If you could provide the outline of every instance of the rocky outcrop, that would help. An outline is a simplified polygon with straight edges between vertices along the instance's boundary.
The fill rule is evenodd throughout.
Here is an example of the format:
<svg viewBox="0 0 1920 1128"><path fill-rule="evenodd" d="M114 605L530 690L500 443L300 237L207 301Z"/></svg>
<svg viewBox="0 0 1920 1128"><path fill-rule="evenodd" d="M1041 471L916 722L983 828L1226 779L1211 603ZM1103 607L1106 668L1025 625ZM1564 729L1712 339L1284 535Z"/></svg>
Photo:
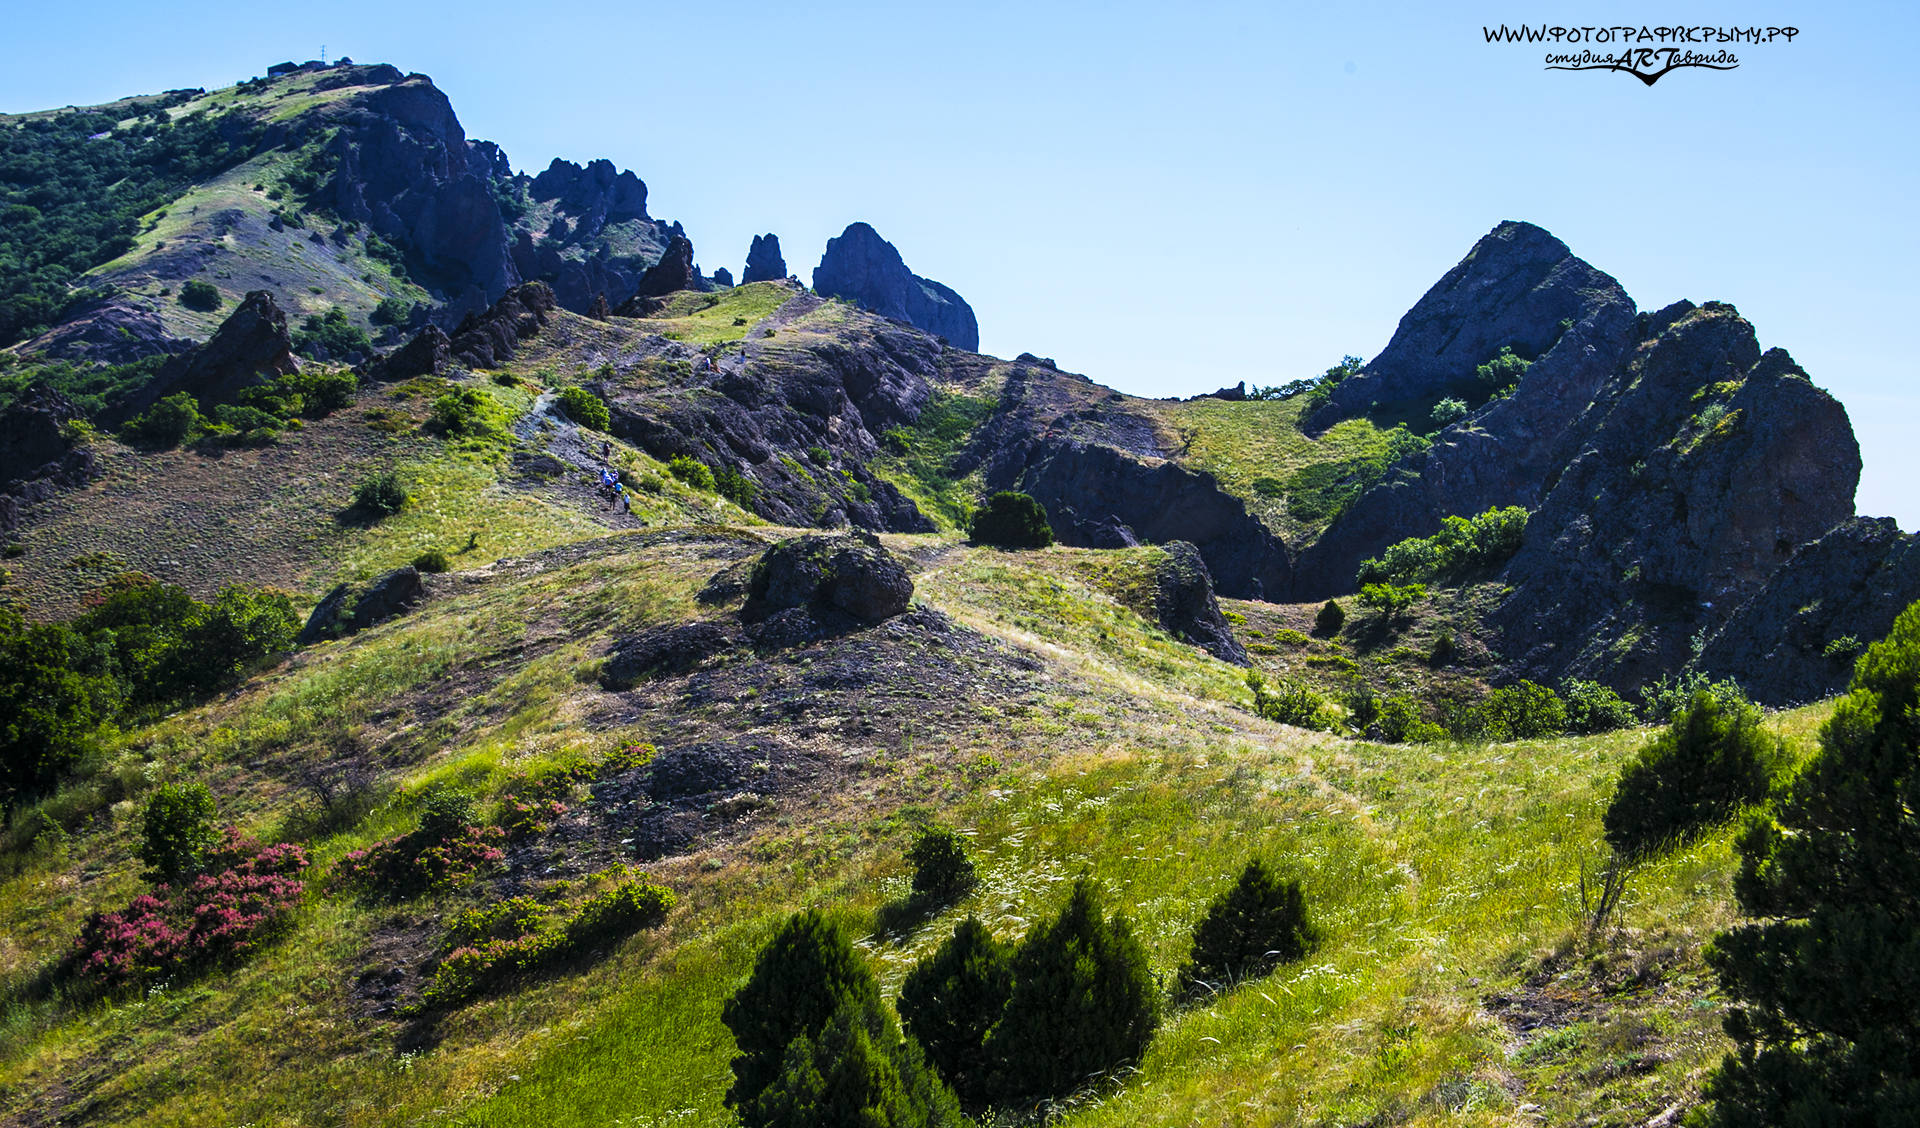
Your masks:
<svg viewBox="0 0 1920 1128"><path fill-rule="evenodd" d="M692 244L684 235L674 235L660 260L647 270L640 280L636 298L661 297L678 291L704 289L698 272L694 265Z"/></svg>
<svg viewBox="0 0 1920 1128"><path fill-rule="evenodd" d="M1387 347L1356 375L1342 382L1310 423L1316 431L1369 409L1370 405L1436 397L1459 385L1471 386L1475 369L1508 345L1528 360L1552 350L1565 329L1592 313L1592 293L1618 292L1617 281L1574 256L1562 242L1543 229L1525 222L1505 221L1480 240L1461 262L1441 278L1403 317Z"/></svg>
<svg viewBox="0 0 1920 1128"><path fill-rule="evenodd" d="M931 336L870 317L828 336L803 334L747 339L740 352L721 356L712 366L693 350L670 344L668 356L684 359L690 373L672 395L610 381L594 387L609 404L612 434L640 446L656 459L693 458L716 473L737 473L753 486L752 511L780 525L829 527L845 525L898 532L932 531L934 526L903 493L867 468L887 428L914 424L932 395L929 380L938 374L942 350ZM800 316L821 302L803 294L792 299L776 317ZM830 463L815 462L814 450L834 453Z"/></svg>
<svg viewBox="0 0 1920 1128"><path fill-rule="evenodd" d="M1736 679L1756 701L1781 708L1844 693L1860 650L1887 635L1896 616L1920 598L1920 536L1903 535L1892 518L1854 518L1844 522L1813 543L1801 546L1755 595L1742 604L1708 642L1694 665L1710 677Z"/></svg>
<svg viewBox="0 0 1920 1128"><path fill-rule="evenodd" d="M453 362L452 340L436 325L429 324L404 346L386 355L373 358L355 370L363 379L379 382L390 382L439 373Z"/></svg>
<svg viewBox="0 0 1920 1128"><path fill-rule="evenodd" d="M298 645L309 645L327 639L345 637L412 609L426 596L426 584L421 572L409 565L384 574L357 589L347 584L336 585L317 605L296 640Z"/></svg>
<svg viewBox="0 0 1920 1128"><path fill-rule="evenodd" d="M1640 342L1626 356L1579 421L1562 437L1552 461L1561 466L1504 577L1512 592L1489 617L1512 674L1541 682L1588 676L1628 690L1683 666L1694 639L1721 626L1739 605L1758 593L1799 544L1817 539L1851 514L1861 463L1846 411L1778 348L1761 354L1751 326L1730 305L1679 303L1644 319Z"/></svg>
<svg viewBox="0 0 1920 1128"><path fill-rule="evenodd" d="M20 351L51 360L72 360L111 364L122 364L154 355L183 353L196 347L194 341L169 335L156 308L151 303L118 295L86 301L67 311L61 324L22 345Z"/></svg>
<svg viewBox="0 0 1920 1128"><path fill-rule="evenodd" d="M608 689L628 689L651 673L685 671L718 654L740 646L740 639L724 624L704 621L663 626L615 641L601 676L601 684Z"/></svg>
<svg viewBox="0 0 1920 1128"><path fill-rule="evenodd" d="M103 413L102 422L111 428L144 411L160 399L183 392L193 396L203 407L232 402L242 389L272 382L275 378L297 372L300 366L292 351L286 316L268 291L252 291L203 346L169 359L152 381Z"/></svg>
<svg viewBox="0 0 1920 1128"><path fill-rule="evenodd" d="M482 314L469 314L452 336L449 346L453 357L470 368L481 369L495 368L513 358L518 342L533 336L546 324L556 305L551 289L545 283L531 282L515 288L505 294Z"/></svg>
<svg viewBox="0 0 1920 1128"><path fill-rule="evenodd" d="M915 587L907 572L871 534L857 533L839 536L806 536L780 541L766 551L755 565L749 581L743 617L750 623L765 622L787 611L806 610L816 622L844 616L859 624L870 625L907 611Z"/></svg>
<svg viewBox="0 0 1920 1128"><path fill-rule="evenodd" d="M742 285L762 281L777 281L788 277L788 270L781 252L776 234L754 235L741 278Z"/></svg>
<svg viewBox="0 0 1920 1128"><path fill-rule="evenodd" d="M1297 560L1289 595L1295 601L1320 600L1355 590L1355 574L1361 560L1377 556L1398 540L1434 534L1448 515L1473 516L1494 508L1518 505L1531 510L1540 506L1547 481L1564 464L1557 450L1562 436L1579 418L1645 326L1637 317L1634 303L1613 280L1574 258L1557 262L1552 272L1579 277L1593 284L1578 295L1582 304L1572 326L1531 366L1511 396L1490 402L1469 417L1434 434L1432 449L1393 467L1382 481L1354 502Z"/></svg>
<svg viewBox="0 0 1920 1128"><path fill-rule="evenodd" d="M604 291L596 294L593 302L588 309L585 316L593 320L606 321L611 317L611 309Z"/></svg>
<svg viewBox="0 0 1920 1128"><path fill-rule="evenodd" d="M1234 636L1219 608L1206 564L1195 546L1185 541L1173 541L1163 546L1165 554L1156 574L1155 610L1160 625L1176 637L1205 650L1221 660L1244 666L1251 664L1246 651Z"/></svg>
<svg viewBox="0 0 1920 1128"><path fill-rule="evenodd" d="M813 289L822 296L846 298L880 315L904 321L945 339L954 347L976 352L979 347L978 325L971 307L949 287L911 273L896 248L865 223L853 223L838 238L830 239L819 266L813 272Z"/></svg>
<svg viewBox="0 0 1920 1128"><path fill-rule="evenodd" d="M724 267L720 267L713 272L710 278L711 288L723 288L730 289L735 285L731 271Z"/></svg>
<svg viewBox="0 0 1920 1128"><path fill-rule="evenodd" d="M584 167L556 158L547 169L532 179L529 194L535 201L554 201L569 214L576 217L575 232L590 238L607 224L647 218L647 185L630 171L617 170L610 160L593 160Z"/></svg>
<svg viewBox="0 0 1920 1128"><path fill-rule="evenodd" d="M38 384L0 413L0 492L0 533L9 533L19 526L28 508L67 489L83 486L99 473L92 449L75 443L68 437L67 424L85 420L85 413L62 394Z"/></svg>

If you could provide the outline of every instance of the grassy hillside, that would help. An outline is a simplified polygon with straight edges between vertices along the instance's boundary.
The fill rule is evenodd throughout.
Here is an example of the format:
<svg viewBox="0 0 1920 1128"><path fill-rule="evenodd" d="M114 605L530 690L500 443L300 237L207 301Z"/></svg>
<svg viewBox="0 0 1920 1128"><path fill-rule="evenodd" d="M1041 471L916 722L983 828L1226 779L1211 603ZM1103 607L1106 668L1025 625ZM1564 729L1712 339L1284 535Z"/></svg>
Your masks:
<svg viewBox="0 0 1920 1128"><path fill-rule="evenodd" d="M1066 1116L1083 1123L1638 1122L1690 1098L1724 1044L1698 945L1728 917L1729 848L1724 832L1636 869L1618 919L1589 935L1577 887L1598 860L1598 808L1640 733L1495 745L1369 745L1273 725L1249 715L1241 675L1143 621L1124 553L971 549L949 536L884 538L913 567L925 617L914 626L736 659L615 693L596 684L608 640L650 625L730 612L694 598L713 573L737 566L779 531L685 521L670 528L607 535L548 515L528 527L512 561L458 565L421 609L344 642L309 649L234 694L123 735L57 798L15 816L0 897L6 1050L0 1052L0 1105L15 1122L160 1123L720 1123L731 1041L717 1015L773 924L799 905L828 905L857 923L906 889L901 851L914 825L935 820L966 833L985 879L970 899L906 937L863 946L888 992L966 911L1013 938L1088 871L1136 921L1160 974L1172 973L1204 905L1256 851L1302 879L1325 941L1306 961L1171 1016L1137 1071ZM705 740L755 741L811 779L760 808L711 813L693 851L641 866L681 898L665 925L454 1008L407 1019L380 993L416 1000L449 913L516 892L554 898L627 855L625 817L576 787L567 818L510 853L507 869L460 891L391 903L333 888L346 853L411 827L415 798L432 782L468 789L491 811L514 780L547 765L586 764L617 780L608 755L640 741L670 749ZM263 837L306 842L316 862L291 932L252 959L132 993L91 997L49 971L89 911L116 907L143 888L134 854L140 801L159 782L194 778L212 785L223 817ZM499 489L480 462L424 461L432 502L386 527L355 531L318 553L338 575L360 574L465 533L475 506ZM326 818L312 780L325 771L360 780L359 817ZM62 842L22 847L40 809L69 829ZM1800 741L1824 712L1814 707L1770 722Z"/></svg>

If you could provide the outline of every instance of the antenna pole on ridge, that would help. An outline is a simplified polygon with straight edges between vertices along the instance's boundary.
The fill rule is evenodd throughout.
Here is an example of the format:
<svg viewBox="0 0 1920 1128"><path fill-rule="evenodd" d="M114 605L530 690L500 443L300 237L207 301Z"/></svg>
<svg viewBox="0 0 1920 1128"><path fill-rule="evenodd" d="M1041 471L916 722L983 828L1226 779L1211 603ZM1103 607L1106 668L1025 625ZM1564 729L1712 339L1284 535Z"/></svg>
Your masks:
<svg viewBox="0 0 1920 1128"><path fill-rule="evenodd" d="M322 65L326 66L326 45L322 44L320 52L320 60Z"/></svg>

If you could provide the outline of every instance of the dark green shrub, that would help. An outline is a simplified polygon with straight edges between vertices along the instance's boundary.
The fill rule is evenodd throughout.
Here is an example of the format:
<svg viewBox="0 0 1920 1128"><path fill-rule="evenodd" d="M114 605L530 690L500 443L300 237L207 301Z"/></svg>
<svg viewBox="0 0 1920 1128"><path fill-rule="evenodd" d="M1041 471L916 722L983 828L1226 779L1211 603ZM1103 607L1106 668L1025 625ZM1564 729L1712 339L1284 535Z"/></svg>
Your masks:
<svg viewBox="0 0 1920 1128"><path fill-rule="evenodd" d="M405 325L411 318L413 305L403 299L395 297L389 297L381 300L370 314L368 319L374 324L400 326Z"/></svg>
<svg viewBox="0 0 1920 1128"><path fill-rule="evenodd" d="M972 889L977 881L975 869L959 835L947 828L929 828L921 832L907 852L907 859L914 867L912 887L914 900L928 906L951 904Z"/></svg>
<svg viewBox="0 0 1920 1128"><path fill-rule="evenodd" d="M1315 632L1323 636L1330 637L1337 635L1344 625L1346 614L1345 610L1337 601L1330 599L1317 611L1315 619Z"/></svg>
<svg viewBox="0 0 1920 1128"><path fill-rule="evenodd" d="M186 692L209 692L257 669L271 657L291 649L300 624L288 592L230 584L223 588L212 605L203 605L183 640L180 675Z"/></svg>
<svg viewBox="0 0 1920 1128"><path fill-rule="evenodd" d="M801 1034L786 1046L775 1077L750 1103L740 1108L742 1122L750 1128L844 1128L851 1125L878 1128L927 1128L966 1125L952 1094L933 1076L915 1045L903 1039L879 1001L844 1001L817 1032Z"/></svg>
<svg viewBox="0 0 1920 1128"><path fill-rule="evenodd" d="M976 542L1008 548L1043 548L1053 543L1053 534L1045 507L1029 495L1011 491L1000 491L992 496L984 506L973 514L968 527L969 534Z"/></svg>
<svg viewBox="0 0 1920 1128"><path fill-rule="evenodd" d="M1761 711L1747 703L1724 703L1707 690L1700 690L1690 705L1623 767L1614 796L1602 818L1606 837L1615 850L1626 856L1638 856L1686 838L1734 814L1741 805L1765 799L1774 770L1782 760L1780 739L1763 731Z"/></svg>
<svg viewBox="0 0 1920 1128"><path fill-rule="evenodd" d="M1566 731L1567 721L1565 706L1552 689L1523 680L1514 685L1495 689L1480 704L1484 735L1491 740L1533 739L1561 735Z"/></svg>
<svg viewBox="0 0 1920 1128"><path fill-rule="evenodd" d="M308 315L304 320L300 330L291 335L294 350L306 355L313 355L323 348L330 358L343 358L353 353L366 354L372 352L372 344L366 332L351 322L344 310L335 307L324 314Z"/></svg>
<svg viewBox="0 0 1920 1128"><path fill-rule="evenodd" d="M450 568L450 560L444 551L436 548L428 550L414 559L413 566L419 571L425 573L446 573Z"/></svg>
<svg viewBox="0 0 1920 1128"><path fill-rule="evenodd" d="M448 435L467 438L482 437L496 433L501 413L497 404L481 389L463 388L446 393L435 400L431 409L431 421L436 428Z"/></svg>
<svg viewBox="0 0 1920 1128"><path fill-rule="evenodd" d="M1730 678L1715 682L1699 671L1693 671L1674 678L1663 677L1639 690L1643 703L1642 713L1645 721L1652 724L1664 724L1688 707L1699 691L1710 692L1724 707L1749 703L1748 696L1736 680Z"/></svg>
<svg viewBox="0 0 1920 1128"><path fill-rule="evenodd" d="M840 1008L851 1006L859 1013L880 1003L879 987L855 950L845 928L816 909L792 915L760 952L748 981L723 1006L721 1019L733 1034L740 1053L730 1063L735 1079L726 1096L726 1104L740 1113L747 1128L761 1128L771 1122L760 1119L759 1097L780 1078L787 1047L801 1037L816 1038Z"/></svg>
<svg viewBox="0 0 1920 1128"><path fill-rule="evenodd" d="M493 373L490 377L490 382L497 386L508 387L515 387L520 385L522 381L518 376L510 372L499 371Z"/></svg>
<svg viewBox="0 0 1920 1128"><path fill-rule="evenodd" d="M1478 366L1475 376L1483 385L1494 390L1509 388L1518 384L1533 361L1516 355L1513 346L1504 346L1488 363Z"/></svg>
<svg viewBox="0 0 1920 1128"><path fill-rule="evenodd" d="M722 496L744 509L750 508L757 493L757 485L754 480L729 467L724 467L714 475L715 490Z"/></svg>
<svg viewBox="0 0 1920 1128"><path fill-rule="evenodd" d="M668 472L687 485L697 489L711 492L715 486L714 476L709 468L702 463L687 456L676 456L668 462Z"/></svg>
<svg viewBox="0 0 1920 1128"><path fill-rule="evenodd" d="M219 309L223 300L217 289L212 284L202 280L191 280L182 287L179 297L180 303L188 308L203 312L209 312Z"/></svg>
<svg viewBox="0 0 1920 1128"><path fill-rule="evenodd" d="M188 393L180 392L160 400L146 412L136 416L123 425L119 433L122 438L130 443L164 449L178 446L204 425L194 398Z"/></svg>
<svg viewBox="0 0 1920 1128"><path fill-rule="evenodd" d="M1465 417L1469 412L1468 405L1462 400L1450 397L1444 397L1436 402L1430 413L1430 419L1436 426L1444 426Z"/></svg>
<svg viewBox="0 0 1920 1128"><path fill-rule="evenodd" d="M1567 714L1567 732L1578 735L1589 735L1633 727L1638 720L1632 705L1620 697L1614 690L1595 681L1573 679L1562 688Z"/></svg>
<svg viewBox="0 0 1920 1128"><path fill-rule="evenodd" d="M1363 560L1357 574L1356 583L1408 583L1416 581L1457 581L1491 570L1511 557L1521 547L1528 518L1525 508L1513 506L1502 509L1491 509L1472 519L1455 516L1446 517L1439 532L1429 537L1405 539L1390 546L1380 558Z"/></svg>
<svg viewBox="0 0 1920 1128"><path fill-rule="evenodd" d="M611 418L609 408L601 398L583 387L570 386L561 390L557 398L562 410L576 423L595 431L606 432L610 426Z"/></svg>
<svg viewBox="0 0 1920 1128"><path fill-rule="evenodd" d="M1402 695L1380 698L1377 709L1377 725L1380 739L1390 743L1429 743L1444 739L1448 735L1445 729L1426 720L1422 707L1414 698Z"/></svg>
<svg viewBox="0 0 1920 1128"><path fill-rule="evenodd" d="M1428 661L1429 667L1437 669L1451 664L1456 654L1456 646L1452 634L1443 633L1436 638L1429 654Z"/></svg>
<svg viewBox="0 0 1920 1128"><path fill-rule="evenodd" d="M1733 1004L1723 1025L1736 1046L1705 1085L1712 1128L1770 1125L1890 1125L1912 1122L1920 1082L1920 886L1920 689L1920 610L1919 604L1900 614L1885 640L1870 647L1856 664L1849 692L1819 732L1819 750L1784 789L1768 818L1755 819L1737 842L1742 864L1733 886L1743 913L1754 918L1716 937L1706 954Z"/></svg>
<svg viewBox="0 0 1920 1128"><path fill-rule="evenodd" d="M897 1007L909 1033L923 1047L933 1067L968 1107L981 1107L987 1099L986 1082L992 1068L986 1039L1006 1008L1012 985L1011 948L996 939L978 918L969 915L931 956L917 964L904 981Z"/></svg>
<svg viewBox="0 0 1920 1128"><path fill-rule="evenodd" d="M1179 976L1190 989L1203 983L1218 988L1265 973L1277 964L1301 959L1314 941L1304 898L1298 880L1283 880L1258 857L1250 861L1234 886L1214 899L1205 917L1195 926L1189 959Z"/></svg>
<svg viewBox="0 0 1920 1128"><path fill-rule="evenodd" d="M399 512L409 500L408 492L404 482L396 472L386 471L377 474L361 482L355 489L353 496L353 508L375 516L386 516Z"/></svg>
<svg viewBox="0 0 1920 1128"><path fill-rule="evenodd" d="M1140 1057L1159 1022L1158 991L1145 950L1122 915L1107 916L1098 887L1088 878L1079 879L1058 917L1034 925L1011 958L1013 986L1004 1015L989 1037L988 1048L995 1067L988 1086L995 1103L1011 1105L1067 1096L1093 1079Z"/></svg>
<svg viewBox="0 0 1920 1128"><path fill-rule="evenodd" d="M209 790L204 783L163 784L148 798L143 813L142 843L138 856L148 869L142 876L151 882L175 884L198 873L203 855L220 837L211 824L216 808Z"/></svg>
<svg viewBox="0 0 1920 1128"><path fill-rule="evenodd" d="M1324 730L1330 727L1331 720L1325 699L1315 692L1302 680L1284 676L1270 689L1257 671L1248 670L1245 680L1253 696L1252 708L1257 715L1269 720L1301 727Z"/></svg>
<svg viewBox="0 0 1920 1128"><path fill-rule="evenodd" d="M441 840L453 836L461 830L478 823L474 797L456 789L435 786L421 793L415 801L420 817L420 830L435 840Z"/></svg>

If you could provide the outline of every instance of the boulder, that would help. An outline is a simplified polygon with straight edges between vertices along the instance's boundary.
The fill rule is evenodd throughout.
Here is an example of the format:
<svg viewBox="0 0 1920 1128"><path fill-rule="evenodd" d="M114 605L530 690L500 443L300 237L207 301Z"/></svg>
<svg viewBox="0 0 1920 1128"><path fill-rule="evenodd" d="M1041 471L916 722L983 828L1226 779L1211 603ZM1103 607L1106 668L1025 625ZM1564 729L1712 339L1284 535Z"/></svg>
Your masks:
<svg viewBox="0 0 1920 1128"><path fill-rule="evenodd" d="M326 639L346 637L413 608L426 595L426 584L420 572L410 564L384 574L357 589L347 584L340 584L330 591L315 608L296 640L298 645L309 645Z"/></svg>
<svg viewBox="0 0 1920 1128"><path fill-rule="evenodd" d="M806 608L813 612L840 613L864 624L873 624L908 610L915 586L907 572L871 534L857 533L837 536L805 536L779 541L762 555L749 582L746 615L750 621L764 620L783 610Z"/></svg>
<svg viewBox="0 0 1920 1128"><path fill-rule="evenodd" d="M556 305L552 290L543 282L530 282L511 289L483 313L466 315L452 336L449 347L453 357L472 369L493 369L512 359L518 342L531 337L544 327Z"/></svg>
<svg viewBox="0 0 1920 1128"><path fill-rule="evenodd" d="M43 468L59 464L74 446L62 432L67 424L86 420L86 413L61 393L43 384L35 384L18 400L0 412L0 484L11 488L13 484L44 477Z"/></svg>
<svg viewBox="0 0 1920 1128"><path fill-rule="evenodd" d="M683 671L738 645L738 639L723 625L712 622L695 622L661 627L614 641L610 658L601 676L602 685L613 690L629 688L648 674L665 671Z"/></svg>
<svg viewBox="0 0 1920 1128"><path fill-rule="evenodd" d="M900 320L943 338L954 347L976 352L979 348L979 332L974 312L959 294L937 282L916 275L909 271L897 249L867 224L855 222L829 242L819 265L813 273L813 289L822 296L846 298L878 314Z"/></svg>
<svg viewBox="0 0 1920 1128"><path fill-rule="evenodd" d="M781 253L777 234L754 235L741 278L742 284L764 281L778 281L788 277L788 268Z"/></svg>
<svg viewBox="0 0 1920 1128"><path fill-rule="evenodd" d="M1157 570L1155 604L1157 618L1161 626L1174 636L1207 651L1223 661L1243 666L1251 664L1246 652L1232 632L1219 608L1206 564L1195 546L1185 541L1173 541L1163 546L1164 556Z"/></svg>
<svg viewBox="0 0 1920 1128"><path fill-rule="evenodd" d="M598 291L586 314L591 319L602 321L608 320L611 315L611 309L604 291Z"/></svg>
<svg viewBox="0 0 1920 1128"><path fill-rule="evenodd" d="M698 272L694 265L692 244L685 236L676 234L671 239L660 260L647 270L640 280L636 297L661 297L678 291L703 289Z"/></svg>
<svg viewBox="0 0 1920 1128"><path fill-rule="evenodd" d="M383 356L378 356L361 365L355 372L363 378L374 381L391 382L420 376L435 375L447 368L453 361L452 340L437 325L429 324L404 346Z"/></svg>

